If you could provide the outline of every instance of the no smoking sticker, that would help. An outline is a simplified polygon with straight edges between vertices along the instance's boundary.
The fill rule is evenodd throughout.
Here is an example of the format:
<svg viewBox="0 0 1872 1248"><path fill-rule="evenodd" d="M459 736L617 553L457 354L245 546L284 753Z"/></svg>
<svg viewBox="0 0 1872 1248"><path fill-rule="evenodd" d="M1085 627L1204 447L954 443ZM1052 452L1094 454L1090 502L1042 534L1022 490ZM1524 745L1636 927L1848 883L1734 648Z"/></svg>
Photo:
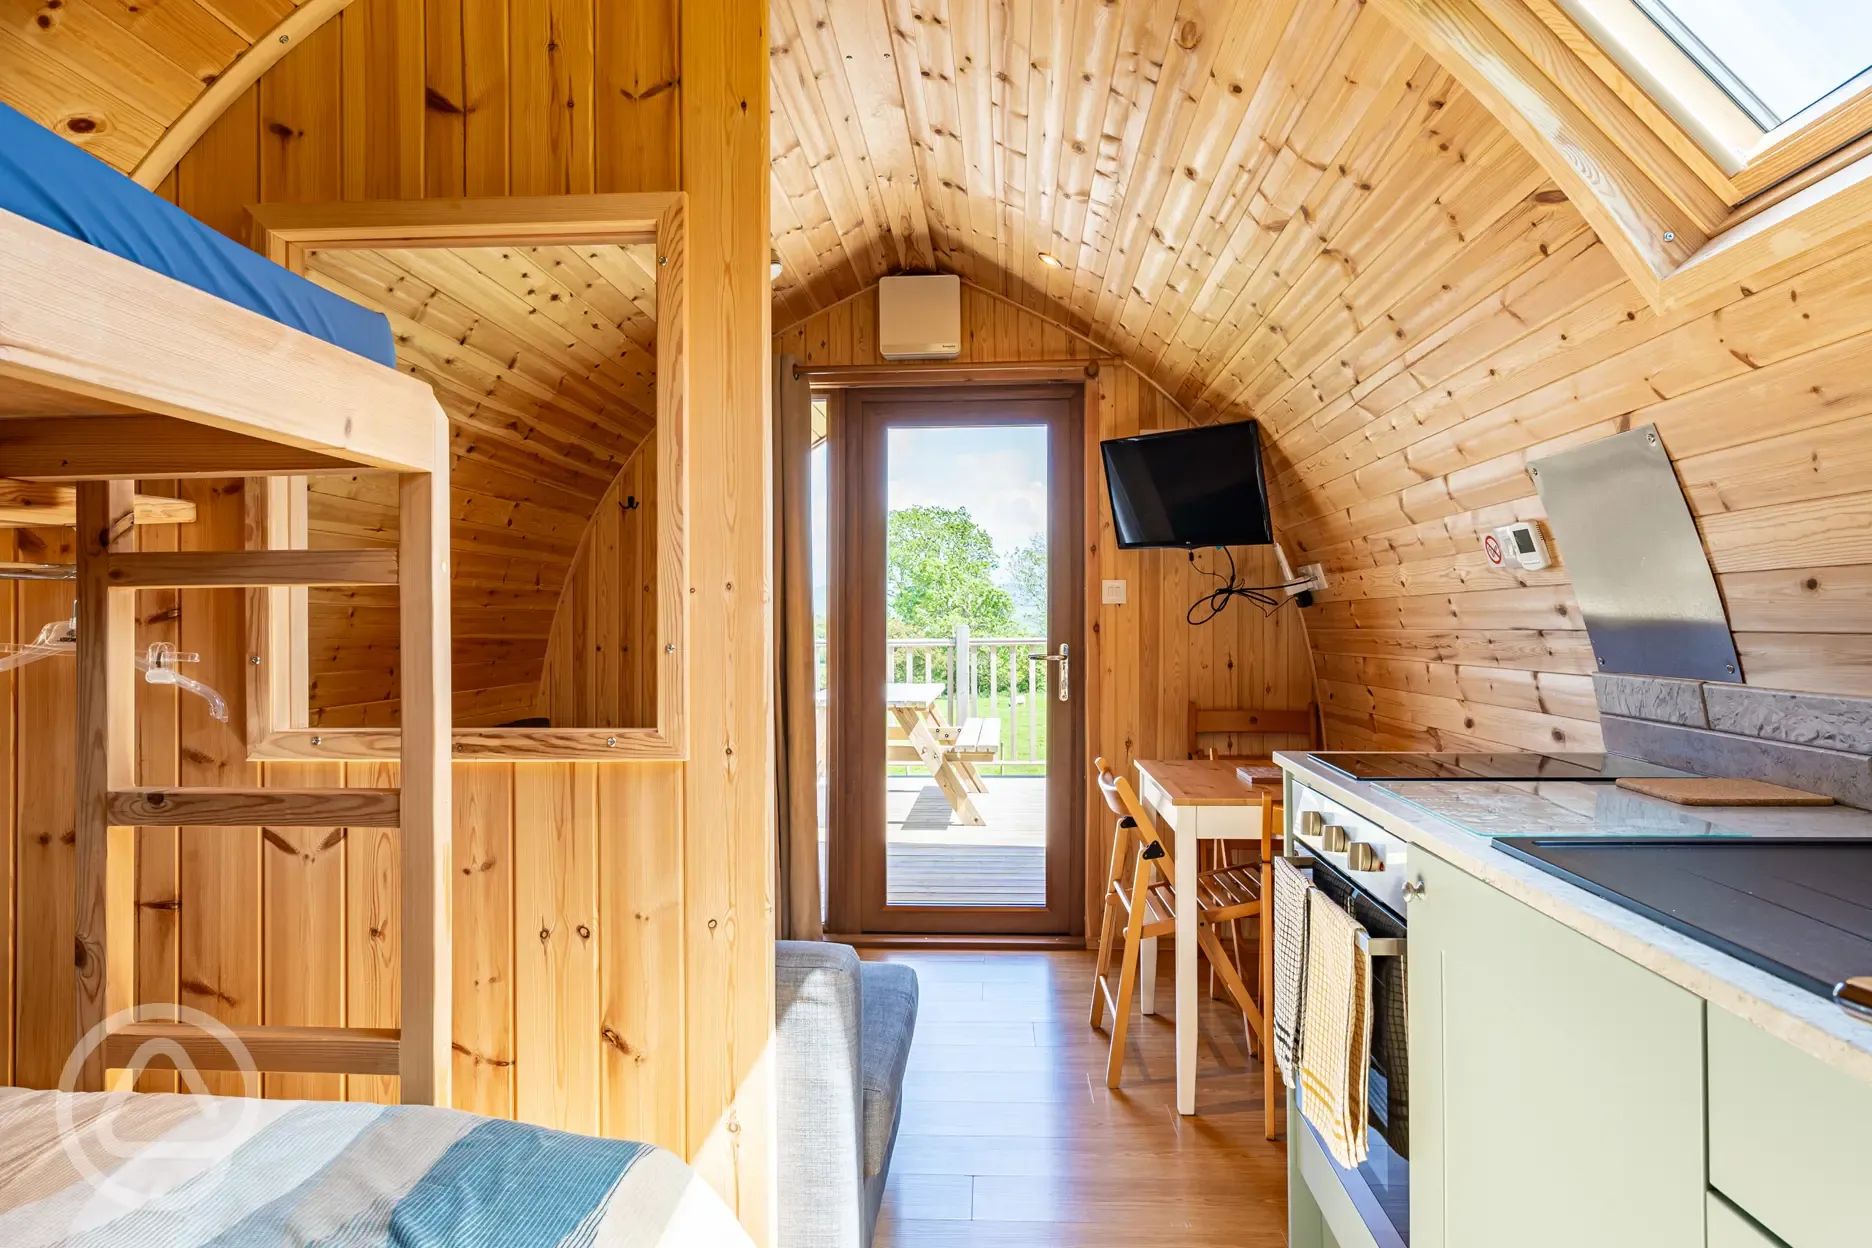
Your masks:
<svg viewBox="0 0 1872 1248"><path fill-rule="evenodd" d="M1483 544L1486 555L1491 564L1498 567L1503 565L1504 558L1502 548L1497 538L1493 534L1484 536Z"/></svg>

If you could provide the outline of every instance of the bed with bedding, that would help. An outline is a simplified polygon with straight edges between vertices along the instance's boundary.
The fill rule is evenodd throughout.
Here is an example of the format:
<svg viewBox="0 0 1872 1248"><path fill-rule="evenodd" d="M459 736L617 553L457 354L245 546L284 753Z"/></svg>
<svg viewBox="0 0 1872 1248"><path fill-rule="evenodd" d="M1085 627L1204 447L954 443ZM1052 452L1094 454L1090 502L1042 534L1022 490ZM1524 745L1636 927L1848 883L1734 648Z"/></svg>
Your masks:
<svg viewBox="0 0 1872 1248"><path fill-rule="evenodd" d="M390 368L395 368L394 342L387 318L328 291L270 261L206 225L5 104L0 104L0 211L7 211Z"/></svg>
<svg viewBox="0 0 1872 1248"><path fill-rule="evenodd" d="M752 1243L718 1195L674 1154L646 1144L598 1139L440 1108L157 1094L78 1094L0 1088L0 1243L13 1248L233 1245L399 1246L498 1245L502 1248L728 1248Z"/></svg>

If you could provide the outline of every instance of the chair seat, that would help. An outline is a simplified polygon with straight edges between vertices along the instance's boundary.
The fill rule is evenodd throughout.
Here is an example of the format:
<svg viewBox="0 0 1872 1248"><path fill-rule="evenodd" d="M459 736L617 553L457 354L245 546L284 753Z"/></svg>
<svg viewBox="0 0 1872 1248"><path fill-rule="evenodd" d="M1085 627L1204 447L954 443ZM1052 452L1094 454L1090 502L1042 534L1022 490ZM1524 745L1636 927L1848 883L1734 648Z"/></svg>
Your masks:
<svg viewBox="0 0 1872 1248"><path fill-rule="evenodd" d="M1201 872L1196 879L1200 921L1211 925L1259 913L1261 893L1258 869L1247 866L1229 866ZM1173 921L1176 904L1176 888L1160 880L1150 887L1152 908L1145 922L1154 922L1161 911L1164 921Z"/></svg>

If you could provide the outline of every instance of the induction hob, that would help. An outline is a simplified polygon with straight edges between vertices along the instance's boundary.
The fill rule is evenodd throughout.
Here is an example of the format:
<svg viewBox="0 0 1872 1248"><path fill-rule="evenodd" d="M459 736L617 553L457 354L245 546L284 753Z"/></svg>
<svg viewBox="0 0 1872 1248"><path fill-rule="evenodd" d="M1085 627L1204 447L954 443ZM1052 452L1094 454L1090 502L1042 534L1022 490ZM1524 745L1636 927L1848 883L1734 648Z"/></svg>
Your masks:
<svg viewBox="0 0 1872 1248"><path fill-rule="evenodd" d="M1358 781L1402 780L1433 781L1517 780L1522 781L1555 780L1610 783L1624 777L1687 778L1691 773L1612 754L1524 752L1404 753L1348 751L1313 752L1310 756Z"/></svg>
<svg viewBox="0 0 1872 1248"><path fill-rule="evenodd" d="M1837 984L1872 974L1872 839L1587 839L1555 836L1498 839L1495 846L1545 871L1815 993L1834 997Z"/></svg>

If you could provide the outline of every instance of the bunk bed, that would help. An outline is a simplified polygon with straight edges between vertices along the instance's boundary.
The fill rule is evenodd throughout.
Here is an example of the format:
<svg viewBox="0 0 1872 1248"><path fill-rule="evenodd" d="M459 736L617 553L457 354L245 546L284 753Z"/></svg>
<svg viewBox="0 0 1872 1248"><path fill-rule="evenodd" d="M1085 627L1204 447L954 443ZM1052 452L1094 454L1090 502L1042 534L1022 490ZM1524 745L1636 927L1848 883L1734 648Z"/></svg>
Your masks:
<svg viewBox="0 0 1872 1248"><path fill-rule="evenodd" d="M448 421L428 386L395 371L388 322L237 246L13 111L0 106L0 477L75 484L76 860L76 1046L63 1091L0 1090L0 1243L58 1243L83 1226L121 1242L279 1239L315 1227L348 1243L746 1243L727 1208L679 1159L648 1146L591 1139L450 1111L451 969L448 866L451 846ZM397 789L155 788L136 784L135 590L394 583L401 615L402 709ZM400 827L402 952L400 1028L237 1026L133 1001L135 827L213 828L252 826ZM396 551L271 550L138 552L132 487L138 478L247 477L359 470L398 474L400 511ZM118 1097L153 1052L169 1058L199 1090L199 1071L238 1071L256 1096L261 1072L398 1075L402 1107L134 1094Z"/></svg>

